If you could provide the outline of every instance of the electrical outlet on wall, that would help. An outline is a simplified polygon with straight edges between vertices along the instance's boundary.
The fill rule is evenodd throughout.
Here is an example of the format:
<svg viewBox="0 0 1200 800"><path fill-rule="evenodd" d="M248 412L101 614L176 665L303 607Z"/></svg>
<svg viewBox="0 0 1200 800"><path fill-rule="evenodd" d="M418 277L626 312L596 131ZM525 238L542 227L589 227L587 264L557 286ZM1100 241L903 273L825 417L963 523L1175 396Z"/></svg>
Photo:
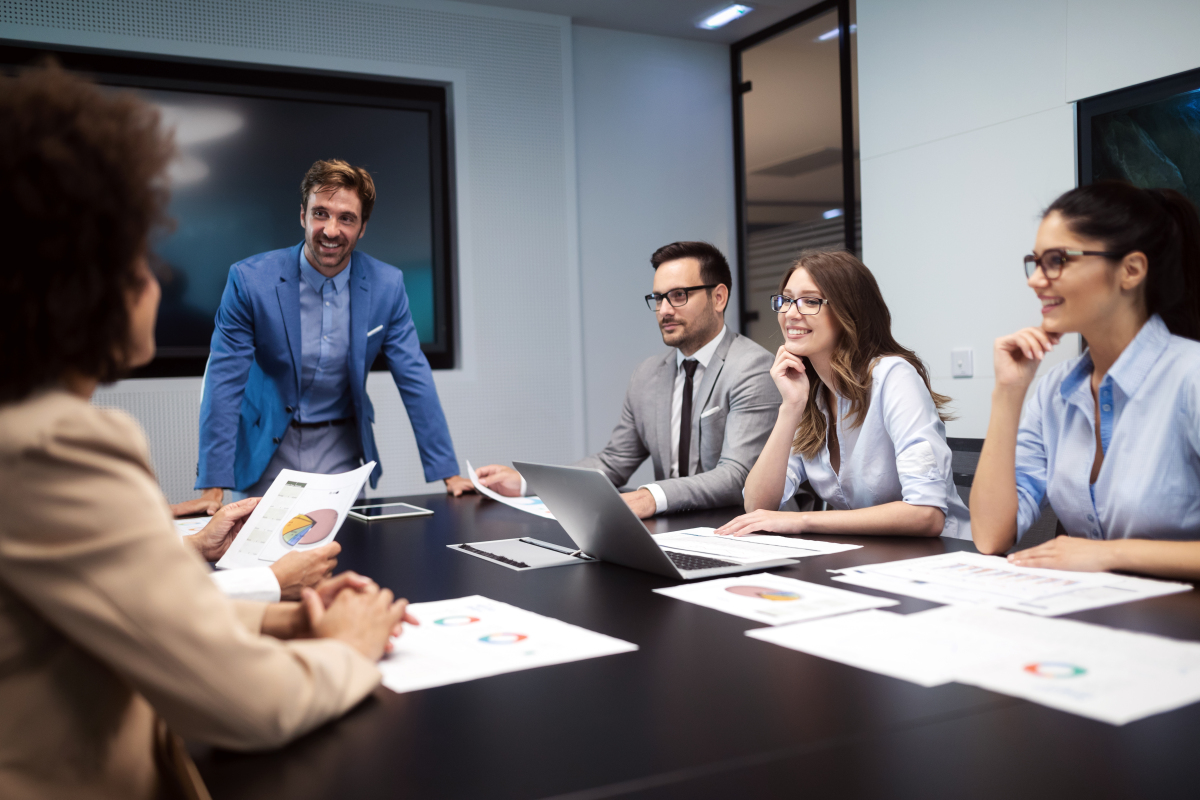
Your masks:
<svg viewBox="0 0 1200 800"><path fill-rule="evenodd" d="M957 378L968 378L973 377L973 349L969 348L952 349L952 377Z"/></svg>

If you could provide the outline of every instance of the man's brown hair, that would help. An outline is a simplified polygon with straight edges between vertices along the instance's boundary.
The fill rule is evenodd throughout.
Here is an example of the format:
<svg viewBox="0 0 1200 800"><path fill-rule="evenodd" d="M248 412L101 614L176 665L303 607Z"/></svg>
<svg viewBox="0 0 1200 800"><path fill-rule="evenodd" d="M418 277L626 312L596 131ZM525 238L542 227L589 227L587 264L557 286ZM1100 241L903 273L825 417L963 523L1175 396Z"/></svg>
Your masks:
<svg viewBox="0 0 1200 800"><path fill-rule="evenodd" d="M360 198L362 209L362 220L364 224L369 220L376 197L375 185L371 176L365 169L353 166L342 159L317 160L309 169L301 183L302 207L307 212L307 200L314 189L337 188L354 190Z"/></svg>
<svg viewBox="0 0 1200 800"><path fill-rule="evenodd" d="M0 268L0 294L8 303L0 321L0 402L15 402L74 373L109 383L126 373L130 341L129 296L145 287L138 261L146 255L148 235L163 221L168 195L164 171L173 153L172 140L160 132L158 111L130 93L104 91L52 64L24 71L18 78L0 76L0 216L12 230Z"/></svg>

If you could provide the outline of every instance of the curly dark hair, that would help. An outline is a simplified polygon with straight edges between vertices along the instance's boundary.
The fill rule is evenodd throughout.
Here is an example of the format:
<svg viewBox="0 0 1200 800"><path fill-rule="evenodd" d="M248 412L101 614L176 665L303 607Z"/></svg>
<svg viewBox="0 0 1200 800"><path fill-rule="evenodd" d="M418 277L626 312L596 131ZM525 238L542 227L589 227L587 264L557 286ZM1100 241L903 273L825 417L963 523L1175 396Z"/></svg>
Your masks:
<svg viewBox="0 0 1200 800"><path fill-rule="evenodd" d="M151 230L165 220L168 194L164 172L174 150L171 138L160 131L157 109L132 95L104 90L50 63L0 78L0 216L12 230L0 271L0 293L14 304L0 316L0 402L16 402L72 373L110 383L126 373L130 326L127 297L145 284L137 262L146 253Z"/></svg>

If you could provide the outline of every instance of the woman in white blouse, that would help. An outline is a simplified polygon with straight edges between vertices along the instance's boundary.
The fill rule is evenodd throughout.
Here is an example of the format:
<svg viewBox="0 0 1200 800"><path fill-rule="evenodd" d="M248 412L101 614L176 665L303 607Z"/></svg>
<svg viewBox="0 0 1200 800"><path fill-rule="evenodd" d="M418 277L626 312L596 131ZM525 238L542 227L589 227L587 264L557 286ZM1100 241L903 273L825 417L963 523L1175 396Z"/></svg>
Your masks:
<svg viewBox="0 0 1200 800"><path fill-rule="evenodd" d="M743 535L755 532L786 534L848 534L971 537L969 515L955 488L942 408L950 399L932 391L925 368L916 355L896 342L890 333L890 315L873 275L855 256L845 252L805 253L785 274L773 302L785 338L770 372L783 398L776 423L763 452L748 475L743 495L747 512L716 531L720 534ZM787 512L778 510L806 479L832 510L820 512Z"/></svg>

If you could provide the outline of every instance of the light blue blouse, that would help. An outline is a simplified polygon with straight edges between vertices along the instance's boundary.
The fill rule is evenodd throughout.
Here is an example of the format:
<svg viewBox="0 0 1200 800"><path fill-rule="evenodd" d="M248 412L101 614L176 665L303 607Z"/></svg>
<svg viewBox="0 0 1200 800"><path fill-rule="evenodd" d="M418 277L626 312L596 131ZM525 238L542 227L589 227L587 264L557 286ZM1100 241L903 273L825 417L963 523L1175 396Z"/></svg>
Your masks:
<svg viewBox="0 0 1200 800"><path fill-rule="evenodd" d="M1051 370L1036 386L1024 412L1017 443L1018 538L1029 529L1047 500L1068 534L1095 539L1141 538L1190 540L1200 538L1200 343L1171 334L1158 315L1151 317L1102 380L1098 391L1101 444L1105 457L1094 486L1089 482L1095 455L1095 406L1089 382L1094 367L1088 352Z"/></svg>
<svg viewBox="0 0 1200 800"><path fill-rule="evenodd" d="M946 516L942 536L971 539L969 513L958 494L953 481L951 452L946 441L945 428L926 385L914 367L901 357L884 357L873 367L870 406L861 424L853 426L846 419L850 401L839 397L837 430L840 454L840 472L833 471L826 443L813 460L793 453L788 462L783 501L790 499L806 479L831 509L847 510L865 508L896 501L939 508ZM822 398L818 407L829 416Z"/></svg>

